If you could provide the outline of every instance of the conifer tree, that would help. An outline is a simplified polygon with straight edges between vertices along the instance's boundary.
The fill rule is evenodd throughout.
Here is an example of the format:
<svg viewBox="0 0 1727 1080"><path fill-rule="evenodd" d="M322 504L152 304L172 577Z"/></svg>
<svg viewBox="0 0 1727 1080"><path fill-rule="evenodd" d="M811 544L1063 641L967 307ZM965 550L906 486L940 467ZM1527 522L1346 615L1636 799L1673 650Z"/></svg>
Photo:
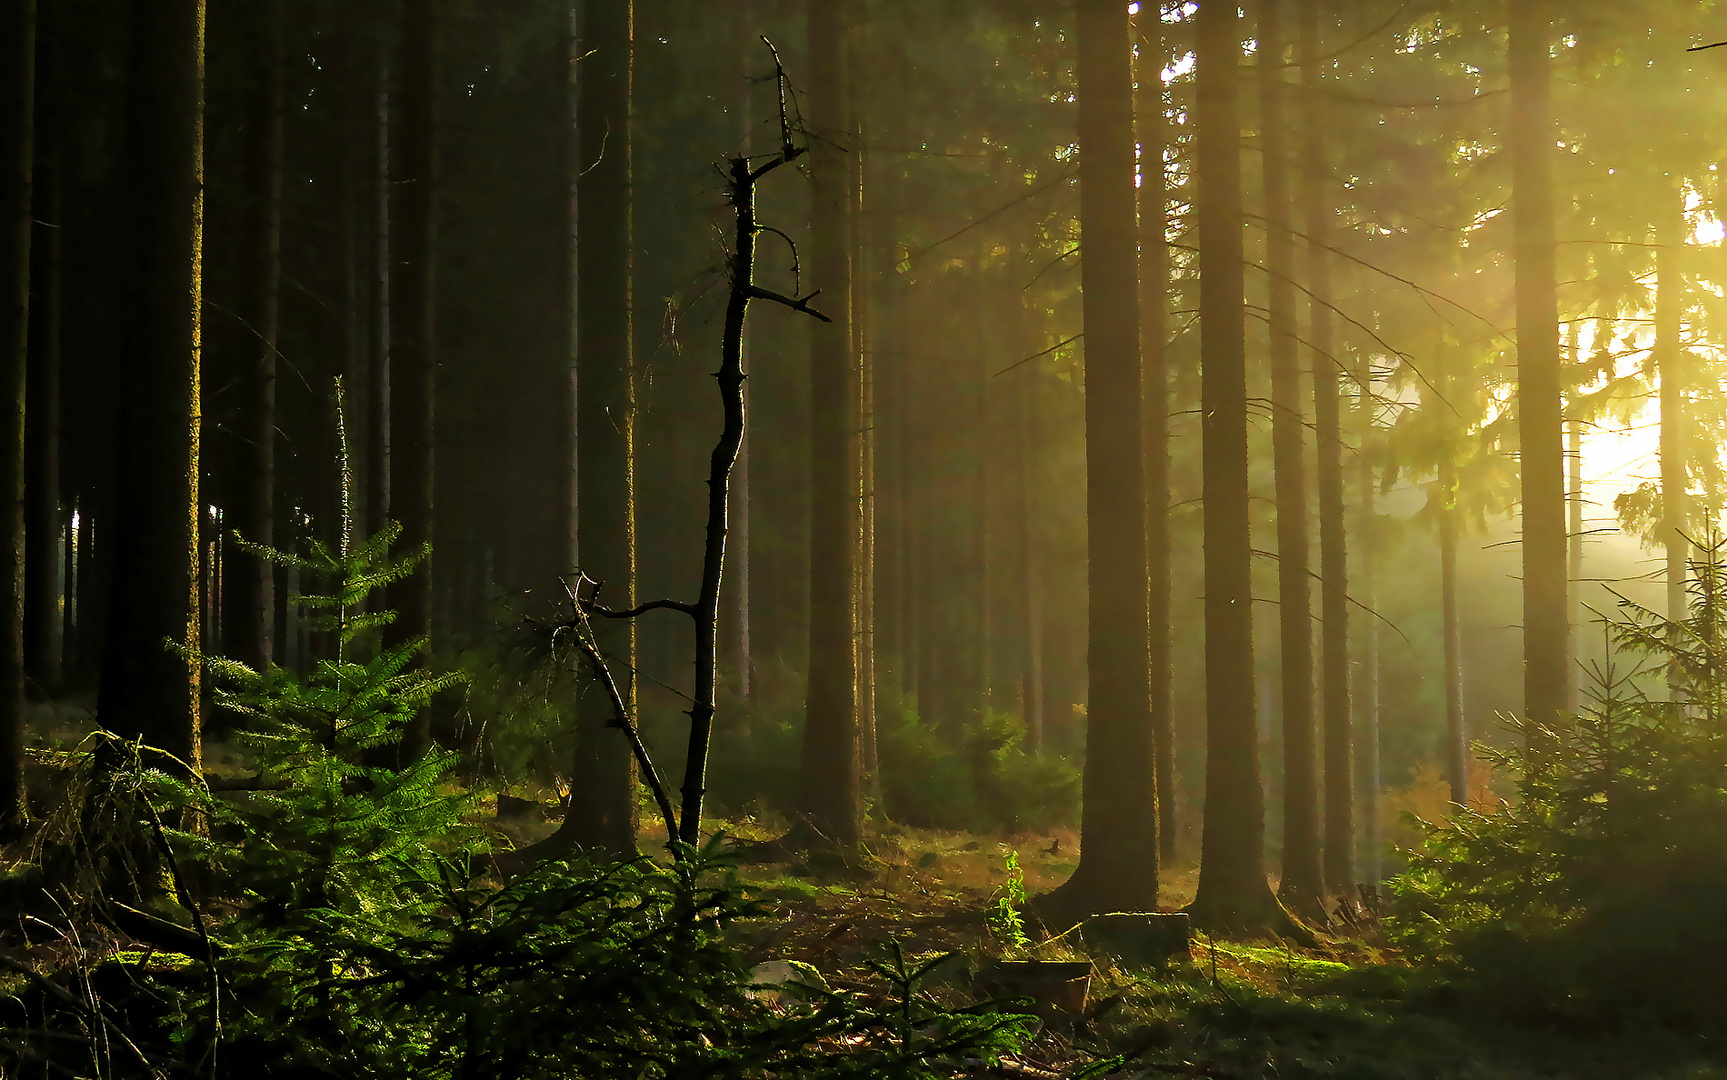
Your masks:
<svg viewBox="0 0 1727 1080"><path fill-rule="evenodd" d="M1199 883L1191 913L1204 925L1229 928L1273 925L1285 919L1267 883L1264 860L1264 816L1254 687L1244 308L1244 258L1238 75L1241 39L1237 7L1232 0L1203 0L1198 10L1196 140L1196 225L1199 250L1203 436L1205 671L1207 738L1204 823Z"/></svg>
<svg viewBox="0 0 1727 1080"><path fill-rule="evenodd" d="M402 525L404 543L416 547L432 539L436 260L438 227L437 74L439 0L402 0L399 138L391 157L393 195L391 237L393 266L390 300L390 514ZM424 572L392 583L388 597L399 618L385 632L391 644L431 635L434 565L429 563ZM425 713L410 729L399 749L404 756L420 753L430 744L430 716Z"/></svg>
<svg viewBox="0 0 1727 1080"><path fill-rule="evenodd" d="M603 583L602 601L620 609L634 604L637 569L634 452L636 398L632 314L633 289L632 120L634 12L631 0L595 0L583 6L578 57L576 189L576 378L577 554L584 573ZM612 713L600 694L589 693L578 706L577 744L569 807L560 835L587 849L624 857L635 853L635 775L628 744L610 727ZM637 638L632 619L602 628L601 642L628 680L626 693L632 693Z"/></svg>
<svg viewBox="0 0 1727 1080"><path fill-rule="evenodd" d="M831 323L818 324L810 330L810 580L809 663L802 762L802 812L814 833L840 846L856 842L860 833L856 627L858 604L856 574L859 519L859 390L849 337L852 322L846 151L843 136L847 121L846 41L849 6L839 0L809 0L807 7L807 120L814 132L810 157L811 197L809 274Z"/></svg>
<svg viewBox="0 0 1727 1080"><path fill-rule="evenodd" d="M1564 442L1561 397L1553 185L1554 123L1551 106L1551 7L1545 0L1509 0L1510 142L1517 317L1518 423L1522 486L1523 538L1524 715L1535 738L1543 728L1562 724L1570 679L1566 665L1569 631L1566 604L1566 527Z"/></svg>
<svg viewBox="0 0 1727 1080"><path fill-rule="evenodd" d="M1046 910L1067 915L1151 909L1156 903L1158 861L1154 747L1149 694L1144 448L1143 444L1131 45L1128 10L1112 0L1082 0L1076 5L1081 204L1083 314L1086 336L1085 369L1090 691L1088 701L1081 860L1071 879L1045 901Z"/></svg>
<svg viewBox="0 0 1727 1080"><path fill-rule="evenodd" d="M1257 59L1267 247L1268 295L1277 522L1284 795L1282 870L1279 897L1297 910L1323 911L1324 887L1321 865L1315 749L1313 663L1303 407L1300 398L1300 368L1295 321L1295 240L1292 227L1284 114L1288 87L1284 75L1286 43L1280 0L1260 0Z"/></svg>

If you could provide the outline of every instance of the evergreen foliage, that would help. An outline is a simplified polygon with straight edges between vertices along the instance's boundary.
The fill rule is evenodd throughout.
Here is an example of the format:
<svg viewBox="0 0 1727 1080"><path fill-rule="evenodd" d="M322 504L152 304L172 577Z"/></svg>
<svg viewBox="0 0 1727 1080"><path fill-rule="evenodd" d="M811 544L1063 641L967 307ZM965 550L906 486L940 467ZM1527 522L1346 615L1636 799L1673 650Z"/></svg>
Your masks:
<svg viewBox="0 0 1727 1080"><path fill-rule="evenodd" d="M1564 729L1539 731L1526 750L1484 751L1496 765L1520 772L1519 797L1485 813L1461 808L1450 823L1424 823L1426 842L1407 854L1410 869L1395 881L1391 926L1396 940L1418 957L1442 961L1513 1010L1582 1022L1650 1017L1705 1029L1727 1017L1727 931L1719 917L1719 899L1727 889L1727 615L1727 564L1719 539L1692 565L1691 611L1683 621L1671 621L1627 600L1606 631L1621 658L1591 665L1590 704ZM1669 688L1665 697L1651 696L1651 684ZM1510 721L1525 736L1527 722Z"/></svg>
<svg viewBox="0 0 1727 1080"><path fill-rule="evenodd" d="M478 830L464 822L473 797L448 782L456 756L436 749L395 769L375 763L434 696L460 679L408 668L423 641L381 649L367 662L350 659L363 633L389 623L390 612L362 610L370 592L411 572L425 552L391 561L394 526L345 552L314 545L303 557L255 547L259 554L332 580L330 593L297 598L338 647L302 678L276 667L260 672L228 659L202 658L222 685L217 702L241 714L261 768L258 791L218 793L142 744L100 732L64 761L76 779L66 809L40 833L43 850L64 853L31 891L43 925L75 944L83 911L149 946L144 952L115 952L84 971L81 997L37 976L9 997L29 1021L4 1033L7 1055L80 1075L158 1076L167 1071L212 1076L520 1078L542 1076L739 1077L769 1074L840 1078L945 1076L941 1061L1013 1050L1030 1035L1032 1018L980 1007L953 1011L919 988L940 960L913 964L896 946L872 967L876 992L858 995L800 986L790 1005L759 995L724 932L734 921L764 914L728 874L719 837L668 867L643 859L614 864L548 859L509 881L490 873Z"/></svg>

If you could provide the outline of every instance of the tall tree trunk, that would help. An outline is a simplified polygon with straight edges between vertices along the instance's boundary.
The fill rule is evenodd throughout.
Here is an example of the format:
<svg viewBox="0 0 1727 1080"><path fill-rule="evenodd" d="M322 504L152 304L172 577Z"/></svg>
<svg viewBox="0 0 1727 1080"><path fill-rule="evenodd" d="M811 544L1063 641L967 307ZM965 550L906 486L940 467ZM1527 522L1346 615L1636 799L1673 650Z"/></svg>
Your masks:
<svg viewBox="0 0 1727 1080"><path fill-rule="evenodd" d="M15 0L0 16L0 174L0 386L5 394L0 420L0 535L6 537L6 570L0 592L5 621L0 640L0 834L10 834L21 828L27 815L23 778L24 752L23 688L24 482L24 397L29 348L29 312L34 170L33 149L36 37L36 0Z"/></svg>
<svg viewBox="0 0 1727 1080"><path fill-rule="evenodd" d="M1284 77L1286 43L1278 0L1260 0L1257 60L1267 246L1269 349L1277 517L1284 795L1282 869L1279 898L1295 910L1322 914L1324 906L1315 746L1313 665L1308 525L1305 488L1304 427L1295 309L1295 248L1288 183L1284 113L1287 84Z"/></svg>
<svg viewBox="0 0 1727 1080"><path fill-rule="evenodd" d="M1686 391L1681 340L1683 303L1683 281L1680 267L1684 236L1684 193L1675 186L1664 192L1655 229L1657 285L1655 303L1655 355L1660 403L1659 462L1661 492L1661 541L1665 553L1667 619L1677 622L1686 618L1688 543L1685 532L1689 515L1689 436L1686 413Z"/></svg>
<svg viewBox="0 0 1727 1080"><path fill-rule="evenodd" d="M861 94L853 87L847 87L848 135L852 149L847 156L849 201L847 216L851 273L851 350L855 365L858 416L857 487L859 502L856 590L858 599L856 650L860 770L873 799L880 796L876 734L876 651L875 560L876 540L874 387L872 323L870 309L871 268L868 258L865 209L869 156L863 133ZM845 62L848 73L867 70L867 56L857 34L851 34ZM855 0L860 16L867 12L867 0Z"/></svg>
<svg viewBox="0 0 1727 1080"><path fill-rule="evenodd" d="M860 835L857 663L854 642L858 605L855 584L858 520L858 376L850 353L851 285L847 221L849 198L845 153L834 141L845 127L847 5L841 0L807 0L808 119L816 138L811 154L811 280L822 293L823 311L834 320L810 329L811 396L809 661L802 763L802 809L811 830L837 845L855 844Z"/></svg>
<svg viewBox="0 0 1727 1080"><path fill-rule="evenodd" d="M1336 892L1350 889L1356 882L1354 819L1354 792L1359 785L1361 799L1363 880L1376 889L1378 881L1378 847L1377 794L1379 787L1379 624L1376 609L1376 548L1377 544L1376 477L1372 453L1376 409L1370 356L1363 356L1357 375L1357 422L1359 430L1357 461L1359 575L1356 591L1367 616L1359 624L1361 647L1359 674L1352 700L1354 736L1361 741L1358 754L1347 732L1325 746L1327 777L1352 778L1352 760L1360 776L1327 787L1326 840L1327 882Z"/></svg>
<svg viewBox="0 0 1727 1080"><path fill-rule="evenodd" d="M435 356L435 271L438 187L436 46L439 0L403 0L401 26L400 127L392 161L395 217L391 237L395 265L391 281L390 355L391 441L390 512L403 529L399 549L410 552L433 540L433 424ZM416 572L391 584L387 595L397 617L387 632L392 643L431 638L435 564L430 561ZM418 756L431 744L430 713L423 708L410 725L400 750L405 759Z"/></svg>
<svg viewBox="0 0 1727 1080"><path fill-rule="evenodd" d="M1142 414L1136 195L1130 26L1127 6L1108 0L1078 0L1077 12L1078 130L1082 166L1080 211L1085 362L1089 626L1089 689L1080 864L1071 879L1047 899L1048 910L1066 918L1101 912L1152 910L1157 899L1158 861L1155 759L1149 697L1145 473Z"/></svg>
<svg viewBox="0 0 1727 1080"><path fill-rule="evenodd" d="M1457 589L1458 487L1453 439L1458 435L1449 431L1439 457L1437 488L1441 500L1439 528L1443 648L1442 655L1446 726L1442 757L1452 804L1467 806L1467 752L1468 736L1463 706L1461 635ZM1441 356L1439 363L1440 408L1448 408L1456 383L1451 377L1447 358Z"/></svg>
<svg viewBox="0 0 1727 1080"><path fill-rule="evenodd" d="M242 409L230 523L247 541L274 544L276 469L275 459L278 337L279 332L283 174L283 49L281 0L256 0L247 6L251 82L245 115L245 180L247 188L243 251L245 262L241 318L246 362L241 365ZM235 561L223 607L228 654L260 671L274 661L275 564L247 555Z"/></svg>
<svg viewBox="0 0 1727 1080"><path fill-rule="evenodd" d="M1284 919L1266 880L1264 857L1264 797L1260 774L1253 653L1244 294L1238 69L1241 37L1235 0L1203 0L1198 10L1196 141L1197 234L1199 243L1203 442L1205 680L1207 709L1207 751L1203 838L1199 883L1192 911L1200 923L1217 928L1269 925Z"/></svg>
<svg viewBox="0 0 1727 1080"><path fill-rule="evenodd" d="M1331 207L1326 188L1330 175L1326 151L1329 118L1322 76L1324 61L1319 31L1322 0L1301 0L1298 51L1304 97L1301 179L1307 242L1310 346L1317 447L1317 479L1321 558L1321 616L1322 728L1324 744L1324 866L1327 885L1345 891L1353 885L1349 864L1354 840L1347 813L1354 780L1347 766L1351 733L1350 623L1339 361L1335 353L1331 304ZM1340 747L1344 760L1335 760Z"/></svg>
<svg viewBox="0 0 1727 1080"><path fill-rule="evenodd" d="M349 4L341 9L338 28L339 130L338 200L340 208L343 342L344 420L350 467L356 480L350 485L349 543L364 539L370 515L368 477L374 449L369 438L370 381L373 352L371 342L375 316L372 176L377 143L373 129L375 106L370 59L363 50L369 26L365 11Z"/></svg>
<svg viewBox="0 0 1727 1080"><path fill-rule="evenodd" d="M625 608L634 603L637 567L633 470L636 399L632 324L633 234L632 176L633 6L630 0L590 0L583 8L577 103L576 259L577 507L579 565L585 574L605 584L605 603ZM611 709L599 695L589 693L579 707L579 727L569 809L561 832L580 846L622 858L635 854L635 774L629 744L611 725ZM633 702L636 637L633 619L601 628L603 647L619 669L631 675L625 693Z"/></svg>
<svg viewBox="0 0 1727 1080"><path fill-rule="evenodd" d="M204 2L200 0L132 0L127 156L131 203L125 339L120 391L120 442L109 619L98 705L98 719L109 731L141 738L176 755L195 771L200 765L200 731L199 606L199 406L203 155ZM164 648L164 641L182 642L191 652L183 656Z"/></svg>
<svg viewBox="0 0 1727 1080"><path fill-rule="evenodd" d="M60 400L63 274L64 137L63 22L55 22L61 5L50 5L39 20L36 70L34 232L32 243L25 443L25 576L24 617L25 675L37 696L46 697L61 684L64 664L60 574L62 539L67 518L60 505Z"/></svg>
<svg viewBox="0 0 1727 1080"><path fill-rule="evenodd" d="M1567 489L1568 533L1568 625L1570 629L1567 666L1569 674L1567 706L1568 713L1575 714L1583 692L1584 673L1578 654L1583 619L1582 572L1584 525L1584 493L1582 467L1583 422L1577 413L1582 407L1574 397L1571 403L1571 415L1566 418L1568 485ZM1580 319L1571 319L1566 328L1566 359L1574 372L1581 372Z"/></svg>
<svg viewBox="0 0 1727 1080"><path fill-rule="evenodd" d="M392 306L390 84L388 49L380 44L376 58L374 96L376 141L371 171L374 229L369 239L373 245L372 311L375 317L371 335L367 387L365 489L366 531L372 536L383 529L391 514L391 314Z"/></svg>
<svg viewBox="0 0 1727 1080"><path fill-rule="evenodd" d="M1174 685L1171 655L1171 585L1169 399L1166 347L1171 257L1167 241L1168 189L1164 158L1170 141L1162 73L1166 51L1160 3L1144 3L1136 14L1137 46L1135 109L1139 148L1139 278L1146 503L1146 551L1149 588L1148 668L1160 860L1167 865L1174 860L1177 835L1174 753Z"/></svg>
<svg viewBox="0 0 1727 1080"><path fill-rule="evenodd" d="M1566 606L1566 533L1564 443L1561 400L1553 183L1555 127L1551 106L1551 8L1547 0L1508 0L1511 108L1510 141L1512 172L1520 448L1523 520L1523 615L1525 660L1524 707L1534 741L1541 743L1540 729L1566 724L1568 629Z"/></svg>

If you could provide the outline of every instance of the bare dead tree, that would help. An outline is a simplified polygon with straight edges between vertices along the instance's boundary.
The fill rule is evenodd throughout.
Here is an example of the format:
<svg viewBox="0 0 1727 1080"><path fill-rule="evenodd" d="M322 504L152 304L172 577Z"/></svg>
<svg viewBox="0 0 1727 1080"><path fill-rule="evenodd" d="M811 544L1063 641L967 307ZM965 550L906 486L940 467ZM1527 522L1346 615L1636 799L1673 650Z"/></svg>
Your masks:
<svg viewBox="0 0 1727 1080"><path fill-rule="evenodd" d="M728 160L725 173L727 202L732 206L735 230L726 266L729 288L722 339L720 368L715 374L724 416L723 429L710 457L708 510L700 592L695 602L659 598L624 610L607 608L598 601L603 584L578 572L567 589L574 610L570 618L552 629L555 637L566 637L584 657L614 709L612 725L623 732L663 817L676 855L680 845L698 844L716 702L719 606L728 536L730 481L747 425L744 394L744 328L750 302L758 300L779 304L827 323L832 320L810 306L820 290L801 296L783 294L755 284L756 242L761 231L778 232L757 222L755 207L756 188L765 177L808 152L797 143L787 111L787 76L772 43L763 38L773 56L779 99L780 147L764 160L741 155ZM668 790L643 743L632 708L622 692L592 631L592 618L633 619L658 610L681 612L694 620L696 635L696 683L689 715L688 751L680 795L681 811L675 810Z"/></svg>

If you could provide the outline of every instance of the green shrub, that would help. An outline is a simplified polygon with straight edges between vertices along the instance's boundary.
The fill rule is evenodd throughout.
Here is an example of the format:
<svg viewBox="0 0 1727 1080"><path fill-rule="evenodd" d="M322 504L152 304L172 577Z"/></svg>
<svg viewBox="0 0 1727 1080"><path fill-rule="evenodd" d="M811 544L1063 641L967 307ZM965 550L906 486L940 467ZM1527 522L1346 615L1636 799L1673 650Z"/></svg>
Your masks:
<svg viewBox="0 0 1727 1080"><path fill-rule="evenodd" d="M956 739L952 733L926 723L911 708L879 714L877 736L886 816L919 827L1011 832L1070 824L1077 819L1080 789L1078 769L1060 757L1033 753L1025 747L1021 721L1009 714L985 711L975 726Z"/></svg>
<svg viewBox="0 0 1727 1080"><path fill-rule="evenodd" d="M1498 765L1520 772L1520 797L1489 813L1459 811L1450 823L1424 825L1425 843L1408 854L1409 870L1394 880L1390 926L1399 944L1417 956L1441 961L1509 1007L1541 1016L1592 1023L1637 1017L1698 1028L1718 1027L1727 1017L1727 922L1721 916L1727 880L1727 579L1717 543L1693 569L1692 612L1676 624L1628 602L1607 632L1618 655L1595 668L1590 706L1558 732L1513 722L1525 747L1492 755ZM1670 689L1657 700L1645 688L1654 683Z"/></svg>

